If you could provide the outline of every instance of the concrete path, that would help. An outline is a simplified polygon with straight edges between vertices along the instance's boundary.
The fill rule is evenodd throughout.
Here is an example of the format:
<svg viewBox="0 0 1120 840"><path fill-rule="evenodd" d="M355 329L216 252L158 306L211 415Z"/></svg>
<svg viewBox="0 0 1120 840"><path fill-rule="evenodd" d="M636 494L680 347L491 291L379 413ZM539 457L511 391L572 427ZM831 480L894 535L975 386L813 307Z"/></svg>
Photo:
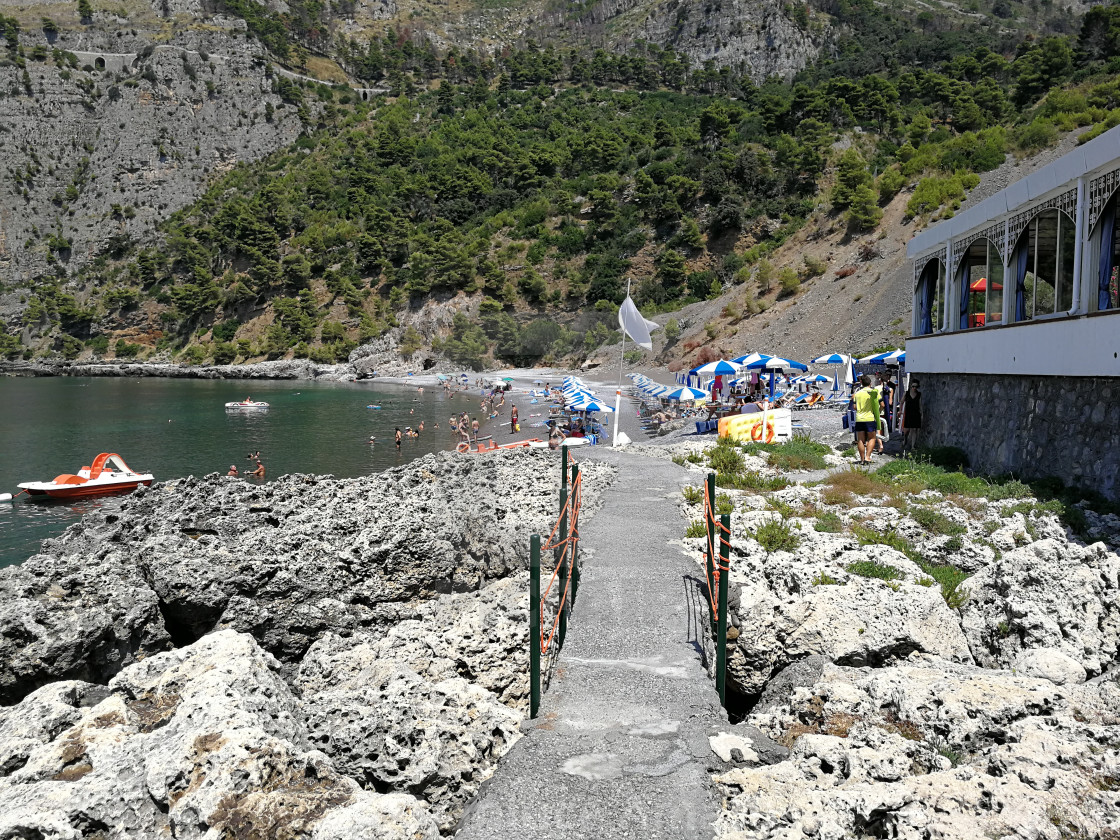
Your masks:
<svg viewBox="0 0 1120 840"><path fill-rule="evenodd" d="M719 807L709 779L718 762L708 746L708 734L728 726L713 685L701 664L704 624L708 619L700 589L702 570L669 542L681 539L686 523L678 512L679 489L689 482L689 473L668 461L596 447L577 451L577 460L598 459L617 465L619 473L602 506L581 528L582 577L566 640L537 720L527 724L528 733L508 754L463 819L456 837L465 840L516 840L640 838L644 840L710 838Z"/></svg>

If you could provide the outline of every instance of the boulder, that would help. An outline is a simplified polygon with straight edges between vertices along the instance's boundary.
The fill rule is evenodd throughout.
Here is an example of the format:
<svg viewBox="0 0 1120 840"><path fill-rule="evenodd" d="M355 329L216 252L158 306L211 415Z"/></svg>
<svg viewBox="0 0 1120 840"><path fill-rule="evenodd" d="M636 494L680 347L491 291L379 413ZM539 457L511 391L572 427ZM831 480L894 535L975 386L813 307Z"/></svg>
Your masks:
<svg viewBox="0 0 1120 840"><path fill-rule="evenodd" d="M1086 681L1086 669L1080 663L1058 650L1046 648L1023 650L1013 661L1012 668L1015 672L1031 677L1046 679L1059 685L1082 683Z"/></svg>
<svg viewBox="0 0 1120 840"><path fill-rule="evenodd" d="M1082 666L1090 677L1098 674L1116 660L1120 644L1120 558L1102 543L1085 546L1053 539L1044 539L1010 550L968 580L969 599L962 609L961 625L977 663L1001 669L1012 666L1023 651L1043 648L1060 653Z"/></svg>
<svg viewBox="0 0 1120 840"><path fill-rule="evenodd" d="M13 733L8 720L0 728L0 754L27 753L25 764L0 779L0 836L78 838L101 834L118 838L233 836L342 838L374 837L382 840L439 837L436 825L425 804L405 794L384 795L362 790L355 781L338 772L328 757L309 746L301 705L280 676L280 664L247 635L221 630L183 649L158 654L124 669L109 684L107 697L85 709L80 704L92 689L76 683L41 688L8 712L26 722L23 733ZM37 731L40 742L28 749L28 734Z"/></svg>
<svg viewBox="0 0 1120 840"><path fill-rule="evenodd" d="M448 596L421 606L419 618L394 626L381 638L327 634L312 646L300 665L297 682L305 703L311 742L334 760L337 767L369 788L411 791L430 803L443 831L451 830L463 806L491 774L498 760L516 742L528 703L528 578L523 575L493 584L478 593Z"/></svg>
<svg viewBox="0 0 1120 840"><path fill-rule="evenodd" d="M792 596L781 599L762 587L743 592L739 615L740 633L728 660L728 673L738 692L755 695L763 690L773 674L792 662L818 654L835 663L884 666L916 652L931 653L952 661L969 662L973 659L954 613L947 606L937 588L908 584L889 584L879 580L852 576L846 585L816 585L803 597Z"/></svg>
<svg viewBox="0 0 1120 840"><path fill-rule="evenodd" d="M789 759L771 766L734 768L714 778L727 797L715 836L750 840L786 840L803 837L838 839L855 837L936 838L966 840L981 837L1108 837L1115 826L1115 781L1120 764L1114 733L1120 690L1113 684L1058 687L1051 682L915 654L902 663L881 668L853 668L824 664L814 685L793 688L785 701L749 715L746 723L791 746Z"/></svg>

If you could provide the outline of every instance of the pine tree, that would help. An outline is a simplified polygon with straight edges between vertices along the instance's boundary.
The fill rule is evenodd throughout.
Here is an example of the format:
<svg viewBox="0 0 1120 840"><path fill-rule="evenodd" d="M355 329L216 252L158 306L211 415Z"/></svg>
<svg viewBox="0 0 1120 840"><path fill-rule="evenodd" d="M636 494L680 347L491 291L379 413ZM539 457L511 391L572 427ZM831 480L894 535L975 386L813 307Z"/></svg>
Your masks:
<svg viewBox="0 0 1120 840"><path fill-rule="evenodd" d="M848 208L852 203L856 189L861 186L870 185L871 179L865 160L854 147L850 147L842 153L837 165L837 182L832 191L831 198L833 205L840 209Z"/></svg>
<svg viewBox="0 0 1120 840"><path fill-rule="evenodd" d="M848 215L848 223L854 230L865 231L873 229L883 217L883 211L879 208L877 194L866 184L860 184L854 189L850 204Z"/></svg>

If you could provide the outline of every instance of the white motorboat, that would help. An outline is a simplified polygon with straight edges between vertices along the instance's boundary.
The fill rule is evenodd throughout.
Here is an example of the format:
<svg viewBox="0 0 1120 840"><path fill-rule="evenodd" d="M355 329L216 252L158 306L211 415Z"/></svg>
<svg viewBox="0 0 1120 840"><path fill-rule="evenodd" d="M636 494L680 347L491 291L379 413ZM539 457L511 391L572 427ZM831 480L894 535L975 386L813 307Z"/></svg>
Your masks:
<svg viewBox="0 0 1120 840"><path fill-rule="evenodd" d="M261 401L255 401L247 398L243 401L225 403L225 407L226 411L234 412L245 411L249 412L268 411L270 407L269 403Z"/></svg>

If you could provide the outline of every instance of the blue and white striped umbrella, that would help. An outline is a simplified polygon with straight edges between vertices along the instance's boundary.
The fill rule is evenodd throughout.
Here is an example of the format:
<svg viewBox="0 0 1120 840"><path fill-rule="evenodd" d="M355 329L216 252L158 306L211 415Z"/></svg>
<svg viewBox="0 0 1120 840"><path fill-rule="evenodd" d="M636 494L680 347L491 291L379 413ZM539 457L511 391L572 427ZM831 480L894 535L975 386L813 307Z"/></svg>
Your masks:
<svg viewBox="0 0 1120 840"><path fill-rule="evenodd" d="M827 382L833 382L832 378L822 374L815 374L811 375L806 375L798 377L790 381L796 383L804 383L811 384Z"/></svg>
<svg viewBox="0 0 1120 840"><path fill-rule="evenodd" d="M749 366L755 363L771 358L769 355L757 353L752 353L732 359L732 361L740 365Z"/></svg>
<svg viewBox="0 0 1120 840"><path fill-rule="evenodd" d="M875 364L898 365L905 363L905 351L901 350L893 350L895 351L885 353L875 354L859 359L859 363L870 364Z"/></svg>
<svg viewBox="0 0 1120 840"><path fill-rule="evenodd" d="M842 365L848 363L850 356L838 353L831 354L820 356L811 360L811 364L819 364Z"/></svg>
<svg viewBox="0 0 1120 840"><path fill-rule="evenodd" d="M690 370L690 374L701 376L715 376L732 375L738 372L743 365L725 360L718 360L697 367Z"/></svg>
<svg viewBox="0 0 1120 840"><path fill-rule="evenodd" d="M709 393L698 389L683 387L664 392L659 396L663 399L683 401L688 401L708 397Z"/></svg>
<svg viewBox="0 0 1120 840"><path fill-rule="evenodd" d="M573 402L568 407L568 409L587 412L603 412L612 413L616 410L606 403L600 402L588 396L587 398Z"/></svg>
<svg viewBox="0 0 1120 840"><path fill-rule="evenodd" d="M749 369L765 370L772 371L786 370L788 369L793 370L808 371L808 366L799 362L774 356L771 356L759 361L745 365Z"/></svg>

